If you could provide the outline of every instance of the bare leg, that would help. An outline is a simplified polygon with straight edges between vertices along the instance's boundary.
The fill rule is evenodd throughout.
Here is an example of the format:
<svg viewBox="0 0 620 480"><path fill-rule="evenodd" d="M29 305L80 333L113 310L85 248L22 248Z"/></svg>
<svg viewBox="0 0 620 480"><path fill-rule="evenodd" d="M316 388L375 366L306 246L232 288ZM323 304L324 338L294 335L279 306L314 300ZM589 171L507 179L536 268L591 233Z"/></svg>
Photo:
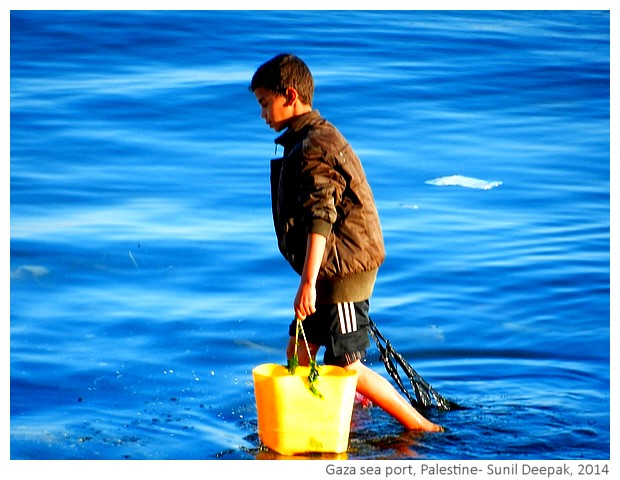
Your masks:
<svg viewBox="0 0 620 480"><path fill-rule="evenodd" d="M389 381L366 366L359 360L345 367L348 370L354 370L358 372L357 391L391 415L409 430L443 431L442 427L431 422L424 417L402 396L396 390ZM298 360L300 366L309 366L308 352L301 341L298 350ZM295 346L295 337L289 337L286 351L287 359L293 357ZM317 344L308 343L311 356L315 358L319 348Z"/></svg>
<svg viewBox="0 0 620 480"><path fill-rule="evenodd" d="M431 422L422 416L404 397L399 394L389 381L366 366L361 361L357 361L345 368L349 370L356 370L358 373L358 378L357 391L366 397L396 419L406 428L410 430L439 431L443 431L442 427Z"/></svg>

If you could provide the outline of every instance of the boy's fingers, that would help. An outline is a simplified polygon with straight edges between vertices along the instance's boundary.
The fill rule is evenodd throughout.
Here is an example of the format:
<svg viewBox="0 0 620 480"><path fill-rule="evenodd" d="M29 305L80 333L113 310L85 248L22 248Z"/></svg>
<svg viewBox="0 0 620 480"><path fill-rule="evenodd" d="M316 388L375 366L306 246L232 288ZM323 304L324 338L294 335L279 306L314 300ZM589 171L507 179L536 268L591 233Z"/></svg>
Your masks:
<svg viewBox="0 0 620 480"><path fill-rule="evenodd" d="M300 305L299 307L295 308L295 312L296 316L302 320L316 312L316 308L312 305Z"/></svg>
<svg viewBox="0 0 620 480"><path fill-rule="evenodd" d="M294 308L296 318L300 318L298 319L303 320L306 318L306 315L304 311L302 306L300 306Z"/></svg>

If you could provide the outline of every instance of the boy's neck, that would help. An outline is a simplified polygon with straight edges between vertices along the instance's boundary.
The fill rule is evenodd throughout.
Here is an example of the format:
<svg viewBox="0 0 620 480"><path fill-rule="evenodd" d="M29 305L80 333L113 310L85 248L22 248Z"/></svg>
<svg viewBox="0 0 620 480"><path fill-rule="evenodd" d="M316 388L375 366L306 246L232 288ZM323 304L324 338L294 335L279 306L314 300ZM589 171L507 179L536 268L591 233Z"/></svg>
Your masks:
<svg viewBox="0 0 620 480"><path fill-rule="evenodd" d="M292 124L294 124L298 118L308 113L312 112L312 107L306 105L307 108L295 109L292 115L287 123L287 128L290 128Z"/></svg>
<svg viewBox="0 0 620 480"><path fill-rule="evenodd" d="M312 106L299 102L298 102L293 105L293 118L295 118L312 111Z"/></svg>
<svg viewBox="0 0 620 480"><path fill-rule="evenodd" d="M278 137L274 139L275 143L285 146L289 143L296 138L298 132L300 132L308 122L313 120L307 119L301 119L306 115L313 112L316 112L316 115L319 115L318 110L309 109L309 111L299 115L290 119L285 128Z"/></svg>

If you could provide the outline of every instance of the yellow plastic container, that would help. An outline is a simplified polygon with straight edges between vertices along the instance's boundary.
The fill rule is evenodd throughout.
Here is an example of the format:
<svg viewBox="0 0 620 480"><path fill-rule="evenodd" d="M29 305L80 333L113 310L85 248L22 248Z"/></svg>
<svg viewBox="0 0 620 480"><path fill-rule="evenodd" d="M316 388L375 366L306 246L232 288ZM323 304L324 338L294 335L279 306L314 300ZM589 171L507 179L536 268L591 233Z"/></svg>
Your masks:
<svg viewBox="0 0 620 480"><path fill-rule="evenodd" d="M321 398L310 392L308 381L309 367L297 367L295 374L291 376L285 366L274 364L262 364L253 369L253 376L258 418L258 432L261 442L271 449L283 455L291 455L309 452L324 452L341 453L347 451L352 412L357 382L357 372L349 371L339 367L324 365L319 367L319 376L315 384Z"/></svg>

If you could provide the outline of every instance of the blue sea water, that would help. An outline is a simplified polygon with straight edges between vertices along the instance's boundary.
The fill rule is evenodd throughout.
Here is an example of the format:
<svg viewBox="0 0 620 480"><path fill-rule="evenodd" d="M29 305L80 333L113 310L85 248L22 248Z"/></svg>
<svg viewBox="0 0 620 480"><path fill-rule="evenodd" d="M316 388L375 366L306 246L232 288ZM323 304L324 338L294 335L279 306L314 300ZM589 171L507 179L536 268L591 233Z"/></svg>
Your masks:
<svg viewBox="0 0 620 480"><path fill-rule="evenodd" d="M257 103L247 87L255 68L276 53L290 50L305 59L316 77L315 107L342 131L363 161L379 208L388 255L371 300L371 314L386 337L440 393L469 408L428 415L447 429L441 434L409 434L379 408L355 406L347 459L598 460L610 459L610 19L608 11L11 11L10 20L10 459L244 459L279 458L259 444L251 369L262 363L282 363L297 278L277 252L271 221L268 178L275 134L261 122ZM370 349L366 364L387 376L376 350ZM494 188L478 188L472 179L484 181Z"/></svg>

